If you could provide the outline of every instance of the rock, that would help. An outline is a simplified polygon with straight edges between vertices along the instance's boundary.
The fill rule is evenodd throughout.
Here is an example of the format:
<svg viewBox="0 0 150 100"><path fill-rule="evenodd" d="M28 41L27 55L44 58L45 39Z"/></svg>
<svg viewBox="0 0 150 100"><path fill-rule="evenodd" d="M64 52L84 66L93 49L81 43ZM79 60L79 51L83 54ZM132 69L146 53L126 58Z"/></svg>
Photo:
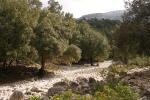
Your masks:
<svg viewBox="0 0 150 100"><path fill-rule="evenodd" d="M88 80L87 79L82 77L79 77L76 79L79 84L89 83L88 82Z"/></svg>
<svg viewBox="0 0 150 100"><path fill-rule="evenodd" d="M145 96L149 96L150 98L150 88L149 88L145 90L144 93Z"/></svg>
<svg viewBox="0 0 150 100"><path fill-rule="evenodd" d="M77 88L79 85L78 83L71 81L70 84L70 88L73 89Z"/></svg>
<svg viewBox="0 0 150 100"><path fill-rule="evenodd" d="M84 88L89 88L89 84L87 83L85 83L81 85L83 89Z"/></svg>
<svg viewBox="0 0 150 100"><path fill-rule="evenodd" d="M31 92L36 92L37 93L42 92L42 91L35 87L32 87L31 90Z"/></svg>
<svg viewBox="0 0 150 100"><path fill-rule="evenodd" d="M130 80L130 76L127 76L122 79L121 80L122 83L129 84L131 79Z"/></svg>
<svg viewBox="0 0 150 100"><path fill-rule="evenodd" d="M71 81L70 83L70 87L73 92L78 92L79 88L79 84L75 82Z"/></svg>
<svg viewBox="0 0 150 100"><path fill-rule="evenodd" d="M121 72L119 73L120 77L124 77L127 76L127 72Z"/></svg>
<svg viewBox="0 0 150 100"><path fill-rule="evenodd" d="M90 77L89 80L89 84L95 84L96 82L96 80L94 78Z"/></svg>
<svg viewBox="0 0 150 100"><path fill-rule="evenodd" d="M66 89L62 87L58 86L59 87L53 87L48 90L47 95L48 97L53 96L56 94L60 94L65 91L66 91Z"/></svg>
<svg viewBox="0 0 150 100"><path fill-rule="evenodd" d="M29 91L26 91L25 93L26 95L30 95L33 94Z"/></svg>
<svg viewBox="0 0 150 100"><path fill-rule="evenodd" d="M131 87L135 92L140 93L141 92L140 88L137 86L133 86Z"/></svg>
<svg viewBox="0 0 150 100"><path fill-rule="evenodd" d="M79 85L78 88L78 92L83 95L89 93L91 93L91 91L90 87L88 83L83 83Z"/></svg>
<svg viewBox="0 0 150 100"><path fill-rule="evenodd" d="M68 89L69 85L65 82L58 82L54 84L53 87L62 87Z"/></svg>
<svg viewBox="0 0 150 100"><path fill-rule="evenodd" d="M24 94L20 91L14 91L12 95L10 96L9 100L24 100Z"/></svg>
<svg viewBox="0 0 150 100"><path fill-rule="evenodd" d="M47 96L43 96L39 99L42 100L50 100Z"/></svg>
<svg viewBox="0 0 150 100"><path fill-rule="evenodd" d="M141 100L149 100L148 97L145 96L140 99Z"/></svg>

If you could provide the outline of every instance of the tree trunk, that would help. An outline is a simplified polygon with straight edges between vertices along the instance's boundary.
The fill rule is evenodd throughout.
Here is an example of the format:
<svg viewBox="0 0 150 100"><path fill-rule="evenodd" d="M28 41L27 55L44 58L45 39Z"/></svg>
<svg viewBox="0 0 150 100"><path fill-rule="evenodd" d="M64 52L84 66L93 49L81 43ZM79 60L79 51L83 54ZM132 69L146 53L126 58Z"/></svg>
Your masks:
<svg viewBox="0 0 150 100"><path fill-rule="evenodd" d="M90 62L91 66L95 65L93 63L93 59L94 58L90 57Z"/></svg>
<svg viewBox="0 0 150 100"><path fill-rule="evenodd" d="M39 70L38 76L41 77L43 77L45 72L44 70L45 68L45 59L43 55L42 54L41 61L41 68Z"/></svg>
<svg viewBox="0 0 150 100"><path fill-rule="evenodd" d="M12 67L11 66L13 62L13 60L11 60L8 65L8 67Z"/></svg>
<svg viewBox="0 0 150 100"><path fill-rule="evenodd" d="M128 57L124 57L124 63L127 64L128 64Z"/></svg>
<svg viewBox="0 0 150 100"><path fill-rule="evenodd" d="M3 62L3 67L5 68L7 64L5 59Z"/></svg>

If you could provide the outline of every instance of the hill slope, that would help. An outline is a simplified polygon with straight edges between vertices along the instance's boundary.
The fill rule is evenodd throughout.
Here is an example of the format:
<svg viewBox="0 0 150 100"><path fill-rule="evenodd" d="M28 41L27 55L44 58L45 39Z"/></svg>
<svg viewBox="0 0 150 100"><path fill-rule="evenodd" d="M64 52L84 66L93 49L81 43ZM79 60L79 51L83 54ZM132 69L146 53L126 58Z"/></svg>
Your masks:
<svg viewBox="0 0 150 100"><path fill-rule="evenodd" d="M97 13L85 15L80 18L81 20L83 18L88 19L95 18L100 19L104 19L117 20L122 20L122 16L124 12L124 10L116 10L118 11L113 11L105 13Z"/></svg>

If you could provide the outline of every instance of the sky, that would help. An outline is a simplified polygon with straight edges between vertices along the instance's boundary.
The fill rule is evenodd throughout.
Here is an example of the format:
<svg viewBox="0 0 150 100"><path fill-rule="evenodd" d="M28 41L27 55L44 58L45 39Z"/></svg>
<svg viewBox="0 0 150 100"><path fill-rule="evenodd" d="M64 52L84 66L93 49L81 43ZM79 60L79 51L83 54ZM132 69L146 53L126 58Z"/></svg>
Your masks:
<svg viewBox="0 0 150 100"><path fill-rule="evenodd" d="M63 10L64 12L68 12L73 14L75 18L78 18L82 16L83 15L94 13L103 13L116 10L123 10L125 9L124 4L124 0L55 0L57 1L63 6ZM41 0L45 7L47 5L47 1L49 0Z"/></svg>

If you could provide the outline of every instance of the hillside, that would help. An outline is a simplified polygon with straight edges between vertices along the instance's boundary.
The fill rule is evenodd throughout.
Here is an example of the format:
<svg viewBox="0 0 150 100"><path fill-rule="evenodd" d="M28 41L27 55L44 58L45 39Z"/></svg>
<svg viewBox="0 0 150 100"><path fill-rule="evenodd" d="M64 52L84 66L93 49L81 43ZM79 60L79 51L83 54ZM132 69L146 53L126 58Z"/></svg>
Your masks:
<svg viewBox="0 0 150 100"><path fill-rule="evenodd" d="M118 20L122 20L122 16L124 12L124 10L116 10L118 11L113 11L105 13L95 13L82 16L80 19L84 18L87 19L95 18L100 19L105 19Z"/></svg>

